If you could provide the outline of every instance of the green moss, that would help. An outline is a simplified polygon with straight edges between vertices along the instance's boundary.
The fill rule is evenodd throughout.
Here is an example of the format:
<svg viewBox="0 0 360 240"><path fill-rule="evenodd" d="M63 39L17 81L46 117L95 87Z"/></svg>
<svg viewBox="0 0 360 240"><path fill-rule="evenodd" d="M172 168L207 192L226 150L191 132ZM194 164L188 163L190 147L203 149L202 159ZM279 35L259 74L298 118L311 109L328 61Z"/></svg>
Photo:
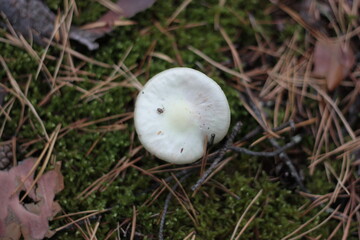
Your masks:
<svg viewBox="0 0 360 240"><path fill-rule="evenodd" d="M214 15L220 12L220 23L236 46L240 48L255 43L255 32L262 31L271 35L271 30L267 25L259 29L253 29L250 24L243 24L238 18L248 19L248 13L252 14L259 20L269 20L262 11L269 3L263 0L240 1L236 0L229 0L223 8L218 7L218 0L206 1L192 1L189 5L178 17L179 21L173 24L179 28L170 32L172 39L166 36L153 24L159 22L162 26L182 1L159 1L150 9L134 17L137 25L116 28L110 36L100 40L101 48L93 53L82 49L84 54L109 64L117 64L130 47L131 51L125 61L127 67L134 66L136 72L151 44L156 40L155 51L163 53L176 61L175 42L185 66L202 70L219 83L224 90L229 100L233 122L240 120L245 124L241 136L253 128L256 124L243 107L239 99L237 91L227 84L233 77L218 70L189 50L188 46L193 46L216 61L224 64L231 59L231 54L220 49L228 46L219 32L214 30ZM96 131L98 127L114 122L109 120L83 129L75 129L57 140L54 151L57 161L62 161L62 169L65 179L65 188L58 196L58 200L66 212L111 208L102 218L97 237L101 240L112 229L116 228L117 223L132 217L132 206L136 206L139 211L136 230L151 239L159 230L159 215L162 211L166 193L162 195L155 203L148 207L139 207L151 195L154 184L149 177L132 168L126 169L126 174L118 176L104 191L98 191L83 199L77 199L76 196L98 178L109 172L121 158L129 153L131 138L134 129L131 120L125 130L102 133ZM191 199L197 212L198 226L194 225L180 205L173 198L166 221L165 234L168 239L182 239L192 231L196 231L197 239L229 239L239 218L255 195L262 189L263 193L259 199L246 216L246 220L260 208L262 217L256 218L244 233L243 239L255 238L256 233L260 239L278 239L294 230L317 212L315 210L303 218L299 209L306 201L297 194L284 189L278 183L270 181L269 176L261 171L257 174L262 162L239 154L221 171L213 177L241 198L237 199L212 185L205 185L197 195ZM41 74L39 79L32 81L29 88L28 97L50 133L59 125L66 127L80 120L89 121L99 119L133 110L135 90L130 88L115 88L107 92L99 99L88 101L82 100L83 93L74 87L65 86L42 107L37 106L51 90L48 83ZM34 76L38 65L26 51L0 42L1 53L19 84L24 90L29 74ZM107 10L94 1L77 1L80 15L74 19L76 24L81 24L95 20ZM42 135L41 128L32 114L26 111L32 121L26 121L17 134L19 143L25 143ZM170 67L179 66L157 58L153 58L151 63L140 68L146 72L138 77L143 84L153 75ZM4 133L5 138L15 135L21 112L21 105L16 101L11 112L12 121L8 123ZM96 75L90 79L103 79L113 71L87 63L82 69ZM321 176L322 171L313 176L314 182L311 188L317 193L322 188L324 193L330 189ZM162 163L146 155L137 165L145 169L154 167ZM59 239L82 239L80 232L72 231L58 233ZM46 0L52 10L62 8L62 0ZM73 82L75 86L88 90L95 86L91 82ZM46 58L45 64L52 73L56 67L56 62ZM196 174L183 184L188 192L190 186L198 179ZM39 142L24 151L42 150L44 143ZM327 235L331 228L324 227L314 233ZM185 28L188 23L205 23L199 27ZM59 51L50 48L50 55L59 56ZM52 227L63 225L63 221L54 221ZM139 32L146 28L150 28L144 35ZM43 50L39 47L34 47L40 55ZM89 150L96 141L96 147L88 154ZM5 73L0 71L1 80L5 78ZM74 43L74 48L84 49ZM75 59L76 66L82 62ZM240 228L245 225L245 220L241 223ZM118 83L124 79L114 80ZM317 222L325 217L320 216Z"/></svg>

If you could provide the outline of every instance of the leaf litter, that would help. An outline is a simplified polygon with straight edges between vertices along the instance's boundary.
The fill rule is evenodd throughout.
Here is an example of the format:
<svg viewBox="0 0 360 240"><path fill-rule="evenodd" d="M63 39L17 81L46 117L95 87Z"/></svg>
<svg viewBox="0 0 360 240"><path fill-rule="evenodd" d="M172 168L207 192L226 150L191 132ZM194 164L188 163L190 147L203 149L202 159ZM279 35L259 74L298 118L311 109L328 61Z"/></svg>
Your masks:
<svg viewBox="0 0 360 240"><path fill-rule="evenodd" d="M7 28L12 28L17 32L41 45L47 45L43 38L50 38L56 30L57 24L56 26L57 17L42 0L33 0L29 1L25 0L0 0L0 13L4 14L4 18L8 21ZM140 0L136 1L130 0L119 0L116 4L108 3L110 1L101 0L99 2L108 7L110 7L109 11L97 21L87 25L82 28L76 27L71 27L69 34L69 38L78 42L86 46L90 50L96 50L99 46L96 40L111 32L115 26L130 25L135 22L120 20L124 17L128 18L133 16L137 13L151 7L155 0ZM61 37L66 38L66 34ZM7 25L3 23L2 25Z"/></svg>
<svg viewBox="0 0 360 240"><path fill-rule="evenodd" d="M305 146L301 146L301 151L308 153L310 162L311 174L316 165L324 162L324 166L330 173L329 180L333 180L336 184L332 192L322 195L300 193L312 200L312 205L306 210L321 206L318 216L323 212L330 213L326 219L309 230L303 228L309 223L318 221L314 218L288 235L294 238L305 237L310 237L309 233L327 222L330 218L339 219L339 227L346 222L346 228L344 228L344 240L348 234L353 215L360 208L356 203L357 191L352 189L360 181L351 177L349 154L358 148L359 137L358 132L354 135L345 118L347 110L339 107L345 102L338 99L330 92L323 91L323 86L327 84L329 90L337 87L347 76L351 76L353 50L347 51L345 42L350 39L342 38L338 46L326 45L321 50L331 54L318 58L311 48L304 51L301 47L302 43L295 33L292 40L276 49L274 44L269 44L266 34L261 31L258 35L258 45L247 48L255 52L250 54L265 63L263 68L243 69L241 65L245 58L243 55L237 53L237 46L231 42L231 36L219 25L220 33L224 38L231 51L234 64L227 62L218 62L210 56L205 55L199 48L188 46L188 50L202 58L210 65L231 76L236 88L243 92L249 88L253 91L252 101L255 107L251 106L249 101L247 108L264 129L264 134L252 144L254 145L274 137L282 137L282 133L291 132L296 128L292 126L282 132L272 131L271 125L280 126L288 121L295 120L295 127L308 121L308 133L312 133L315 140L313 152ZM106 190L103 183L110 183L129 166L139 170L146 175L157 178L156 173L149 170L144 170L127 159L115 167L84 190L84 194ZM304 14L297 14L295 10L280 4L277 6L290 16L310 33L305 40L311 39L311 46L315 41L315 48L326 40L324 31L319 31L313 23L307 21ZM92 26L107 31L118 24L122 24L118 19L111 23L95 22ZM173 41L173 48L177 50L176 39L167 33L171 26L156 24L157 28ZM346 209L329 206L339 197L344 198L351 198L351 202L346 201ZM275 102L274 113L272 125L268 114L263 110L273 110L265 103ZM342 170L337 172L333 169L331 157L342 163ZM265 55L271 55L277 58L277 65L271 67L266 60ZM318 111L306 106L306 101L313 100L319 102ZM331 70L335 71L334 81L328 82L327 73ZM343 60L338 60L332 63L331 58L336 54L345 55ZM246 225L238 234L238 238L247 229L257 231L255 227ZM95 237L95 233L98 228L99 219L94 228L89 230L91 238ZM113 5L112 11L120 16L123 12ZM133 234L136 224L136 214L134 209L132 230ZM228 162L222 161L216 170L218 171ZM76 56L71 48L65 48L71 55ZM335 145L335 150L329 151L332 141ZM251 20L253 29L259 24ZM258 212L248 220L250 224ZM358 161L354 161L352 166L359 166ZM186 0L182 2L184 6L190 2ZM168 22L174 20L175 12ZM326 80L316 78L314 75L320 76ZM352 101L348 99L346 103L351 105ZM236 226L233 234L237 233L238 228ZM334 229L334 234L338 231L340 227ZM105 4L110 1L97 1ZM91 30L91 24L85 28ZM351 95L355 95L356 91L351 91ZM285 113L283 118L280 113L281 111ZM166 186L167 182L163 182L162 186ZM347 135L352 135L352 141ZM315 68L311 71L312 63ZM224 5L227 1L220 1ZM341 20L343 16L336 16ZM91 148L97 145L96 141ZM243 104L248 103L242 99ZM313 56L313 61L308 61ZM93 91L88 91L85 96ZM339 15L340 11L334 11ZM148 56L154 56L150 52ZM257 86L263 86L262 90ZM166 169L164 171L176 171ZM265 212L260 212L260 216ZM332 8L336 8L335 4ZM348 134L344 130L348 130ZM68 227L64 226L60 229Z"/></svg>
<svg viewBox="0 0 360 240"><path fill-rule="evenodd" d="M344 43L339 42L321 41L317 41L315 45L314 56L314 69L313 73L318 76L326 78L326 83L328 91L334 91L348 75L350 71L354 65L355 61L355 57L353 51L349 45Z"/></svg>
<svg viewBox="0 0 360 240"><path fill-rule="evenodd" d="M100 19L93 23L88 24L87 28L93 35L97 39L112 31L115 26L125 24L125 25L129 24L133 24L133 22L127 22L121 21L121 18L130 18L139 12L143 11L152 6L156 0L138 0L136 1L132 0L119 0L114 4L113 4L115 8L110 9L107 13L103 15ZM97 0L104 5L109 1L101 0ZM95 27L90 29L91 24Z"/></svg>
<svg viewBox="0 0 360 240"><path fill-rule="evenodd" d="M26 177L33 167L36 161L36 158L28 158L18 164L18 166L12 168L8 171L0 171L0 181L2 186L0 189L0 198L2 203L0 206L0 240L11 239L16 240L23 236L24 239L31 240L42 239L45 237L50 237L53 233L49 228L49 222L61 209L60 205L54 200L56 194L64 188L63 177L60 171L60 163L56 164L54 169L46 172L38 180L34 188L30 189L34 182L34 173L30 174L26 179ZM21 195L24 191L29 191L28 198L23 202L20 201Z"/></svg>

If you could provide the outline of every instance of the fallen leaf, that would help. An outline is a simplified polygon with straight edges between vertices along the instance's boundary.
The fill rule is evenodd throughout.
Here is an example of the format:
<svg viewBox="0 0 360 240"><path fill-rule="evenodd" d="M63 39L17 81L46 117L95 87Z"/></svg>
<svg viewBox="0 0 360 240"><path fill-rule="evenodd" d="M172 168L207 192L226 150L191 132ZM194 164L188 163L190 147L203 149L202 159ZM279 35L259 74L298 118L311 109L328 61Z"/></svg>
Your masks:
<svg viewBox="0 0 360 240"><path fill-rule="evenodd" d="M60 164L56 165L54 170L49 171L42 175L34 187L29 193L28 197L32 200L29 204L20 202L20 191L29 191L34 181L34 177L32 173L25 179L36 161L33 157L20 162L18 166L14 167L8 171L0 171L0 181L2 185L0 189L0 200L2 204L0 206L0 239L11 239L13 240L20 239L21 234L25 240L32 240L41 239L53 235L49 228L49 220L56 215L60 208L59 204L54 201L55 194L59 192L63 189L63 177L60 171Z"/></svg>
<svg viewBox="0 0 360 240"><path fill-rule="evenodd" d="M98 20L94 23L90 23L96 25L98 25L95 23L100 23L101 27L88 30L93 33L96 38L99 38L108 33L112 31L113 27L116 26L117 21L119 21L122 17L129 18L133 16L139 12L143 11L152 6L156 0L117 0L116 4L121 11L116 11L110 10Z"/></svg>
<svg viewBox="0 0 360 240"><path fill-rule="evenodd" d="M42 45L46 44L43 38L50 38L54 29L54 24L56 20L56 16L48 7L43 1L39 0L23 1L25 0L0 0L0 13L3 13L10 23L12 28L17 32L29 39L33 39L37 44ZM98 45L90 35L84 31L75 28L70 30L70 38L77 41L86 46L91 50L98 48Z"/></svg>
<svg viewBox="0 0 360 240"><path fill-rule="evenodd" d="M318 76L326 78L327 90L331 91L335 90L338 85L342 82L349 73L355 62L355 59L353 51L349 45L338 42L334 43L334 42L317 41L315 45L314 56L314 68L313 73Z"/></svg>
<svg viewBox="0 0 360 240"><path fill-rule="evenodd" d="M3 12L11 24L15 31L20 33L28 39L33 39L38 45L45 45L44 37L49 39L54 29L54 24L56 20L56 16L42 0L33 0L29 1L21 0L0 0L0 13ZM93 50L97 49L99 45L95 41L99 38L112 31L113 27L125 24L119 17L124 17L128 18L133 16L137 13L146 9L151 6L156 0L119 0L116 4L121 11L110 10L95 23L105 23L102 27L89 30L87 30L75 27L71 27L69 38L86 46L89 50ZM130 25L127 21L125 25Z"/></svg>

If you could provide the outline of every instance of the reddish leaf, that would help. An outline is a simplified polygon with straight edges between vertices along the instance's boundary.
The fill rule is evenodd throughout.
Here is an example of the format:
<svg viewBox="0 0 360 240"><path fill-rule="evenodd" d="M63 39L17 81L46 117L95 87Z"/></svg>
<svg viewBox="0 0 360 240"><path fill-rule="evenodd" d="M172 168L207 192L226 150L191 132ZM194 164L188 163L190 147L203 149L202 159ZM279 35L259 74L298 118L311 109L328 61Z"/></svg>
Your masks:
<svg viewBox="0 0 360 240"><path fill-rule="evenodd" d="M51 232L49 229L48 221L60 210L60 206L54 201L55 194L63 189L63 178L60 172L60 165L56 165L55 169L43 174L32 191L30 191L29 196L33 201L34 203L24 204L19 201L19 192L15 192L19 186L21 191L28 191L30 187L33 183L34 179L32 174L22 183L35 163L35 159L27 159L17 166L12 168L9 172L5 171L0 171L0 181L2 185L0 189L0 202L2 203L0 206L0 239L19 239L22 234L25 239L33 240L38 239L42 239L46 236L50 236Z"/></svg>
<svg viewBox="0 0 360 240"><path fill-rule="evenodd" d="M318 41L315 46L314 59L314 69L313 74L317 75L326 79L327 87L329 91L335 90L338 85L342 82L349 73L354 64L355 60L354 54L351 48L347 45L339 43L340 42L334 43L328 42Z"/></svg>
<svg viewBox="0 0 360 240"><path fill-rule="evenodd" d="M0 181L2 186L0 189L0 198L1 202L0 207L0 237L4 236L5 231L6 233L5 219L8 214L8 207L10 200L9 196L13 193L12 192L16 186L13 178L8 177L9 174L5 172L3 173L0 172Z"/></svg>

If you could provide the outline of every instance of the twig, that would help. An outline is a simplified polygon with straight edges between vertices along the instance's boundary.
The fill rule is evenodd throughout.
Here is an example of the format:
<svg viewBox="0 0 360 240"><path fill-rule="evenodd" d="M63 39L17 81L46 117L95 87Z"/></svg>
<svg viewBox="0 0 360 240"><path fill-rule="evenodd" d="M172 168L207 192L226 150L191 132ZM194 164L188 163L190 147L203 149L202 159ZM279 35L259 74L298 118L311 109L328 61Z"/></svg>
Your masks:
<svg viewBox="0 0 360 240"><path fill-rule="evenodd" d="M166 215L168 210L169 204L171 200L173 195L171 191L170 191L167 196L165 200L164 208L163 211L160 222L159 233L159 240L163 240L164 239L163 232L165 223ZM190 174L188 173L185 174L187 175L181 176L183 177L179 179L179 182L176 182L172 188L171 187L172 191L174 191L178 188L179 184L180 183L184 181Z"/></svg>
<svg viewBox="0 0 360 240"><path fill-rule="evenodd" d="M286 165L290 171L291 175L295 178L295 180L299 187L302 192L309 193L309 191L304 185L299 174L294 165L289 157L286 153L282 151L279 155L279 156L283 161ZM243 97L242 99L244 99L249 105L253 110L259 119L261 119L261 114L259 110L255 104L250 100L247 98ZM268 139L273 146L278 149L278 150L282 148L274 138L270 138ZM336 211L331 207L327 206L325 210L327 212L328 212L332 213ZM311 201L315 201L317 198L310 197ZM335 214L335 215L341 217L345 217L336 213Z"/></svg>
<svg viewBox="0 0 360 240"><path fill-rule="evenodd" d="M238 123L234 128L226 143L223 148L222 148L218 151L216 159L213 162L209 168L204 174L191 189L194 191L201 185L203 184L203 183L210 174L223 158L227 150L231 150L236 152L243 153L253 156L269 157L273 157L279 155L281 156L284 152L286 150L292 147L301 141L301 136L299 135L294 136L289 143L281 147L276 147L277 149L275 151L271 152L258 152L252 151L248 149L234 146L231 146L238 131L239 131L241 124L239 127ZM285 124L274 129L276 130L284 128L293 124L289 122ZM298 186L302 186L302 184ZM304 188L300 189L304 190Z"/></svg>
<svg viewBox="0 0 360 240"><path fill-rule="evenodd" d="M0 107L3 106L3 102L7 94L7 93L4 88L3 89L0 85Z"/></svg>
<svg viewBox="0 0 360 240"><path fill-rule="evenodd" d="M283 153L280 153L279 157L283 160L290 171L292 176L294 177L302 192L308 192L307 188L306 188L302 182L300 175L293 164L291 160L285 152L281 152ZM271 138L269 140L272 145L276 148L279 149L281 148L277 141L275 139Z"/></svg>
<svg viewBox="0 0 360 240"><path fill-rule="evenodd" d="M277 150L276 150L272 152L257 152L249 150L245 148L230 146L229 149L235 151L235 152L244 153L252 156L269 157L273 157L279 155L281 155L286 150L292 147L301 141L301 139L302 139L300 135L297 135L293 137L290 142L285 145L281 147L278 147Z"/></svg>
<svg viewBox="0 0 360 240"><path fill-rule="evenodd" d="M241 137L240 142L244 142L249 140L258 134L260 134L263 130L263 129L260 125L253 130L248 133L242 138ZM273 132L277 132L282 130L288 127L292 127L291 128L294 132L295 128L295 124L293 120L289 120L289 121L282 124L277 127L273 128L272 129Z"/></svg>
<svg viewBox="0 0 360 240"><path fill-rule="evenodd" d="M233 128L231 133L228 139L223 147L218 151L217 156L210 166L205 172L201 178L191 187L191 190L195 191L205 180L216 167L218 164L223 158L226 152L232 144L236 136L240 130L242 126L242 124L241 122L237 122Z"/></svg>
<svg viewBox="0 0 360 240"><path fill-rule="evenodd" d="M163 212L161 218L159 232L159 240L163 240L163 232L165 221L166 216L169 205L170 199L171 201L172 195L170 191L167 196L165 202ZM176 184L171 188L175 191L178 186L178 184Z"/></svg>
<svg viewBox="0 0 360 240"><path fill-rule="evenodd" d="M296 169L294 165L291 160L285 152L281 152L279 156L285 163L286 165L289 169L291 173L291 174L295 179L301 190L301 191L308 192L308 191L302 182L300 175ZM262 120L262 117L260 112L256 105L252 102L249 98L245 97L240 93L240 96L241 94L243 100L247 102L249 106L253 109L254 113L256 114L258 118ZM279 149L281 148L277 141L273 138L269 138L270 143L276 148ZM264 125L265 125L265 123L261 124Z"/></svg>
<svg viewBox="0 0 360 240"><path fill-rule="evenodd" d="M286 153L282 151L279 155L279 156L283 161L286 165L290 171L291 175L295 178L295 180L299 187L302 192L309 193L309 191L304 185L301 179L300 175L296 169L293 163L289 157ZM252 101L252 100L245 96L244 96L240 93L241 98L250 106L257 117L262 121L263 121L260 110L257 107ZM329 212L337 216L343 217L344 216L338 214L334 209L327 205L327 206L324 207L324 211ZM278 149L278 150L282 148L277 141L273 138L268 139L273 146ZM310 197L311 201L315 201L317 198ZM260 125L264 126L263 125L265 126L265 122L264 122ZM321 204L322 206L325 204Z"/></svg>

